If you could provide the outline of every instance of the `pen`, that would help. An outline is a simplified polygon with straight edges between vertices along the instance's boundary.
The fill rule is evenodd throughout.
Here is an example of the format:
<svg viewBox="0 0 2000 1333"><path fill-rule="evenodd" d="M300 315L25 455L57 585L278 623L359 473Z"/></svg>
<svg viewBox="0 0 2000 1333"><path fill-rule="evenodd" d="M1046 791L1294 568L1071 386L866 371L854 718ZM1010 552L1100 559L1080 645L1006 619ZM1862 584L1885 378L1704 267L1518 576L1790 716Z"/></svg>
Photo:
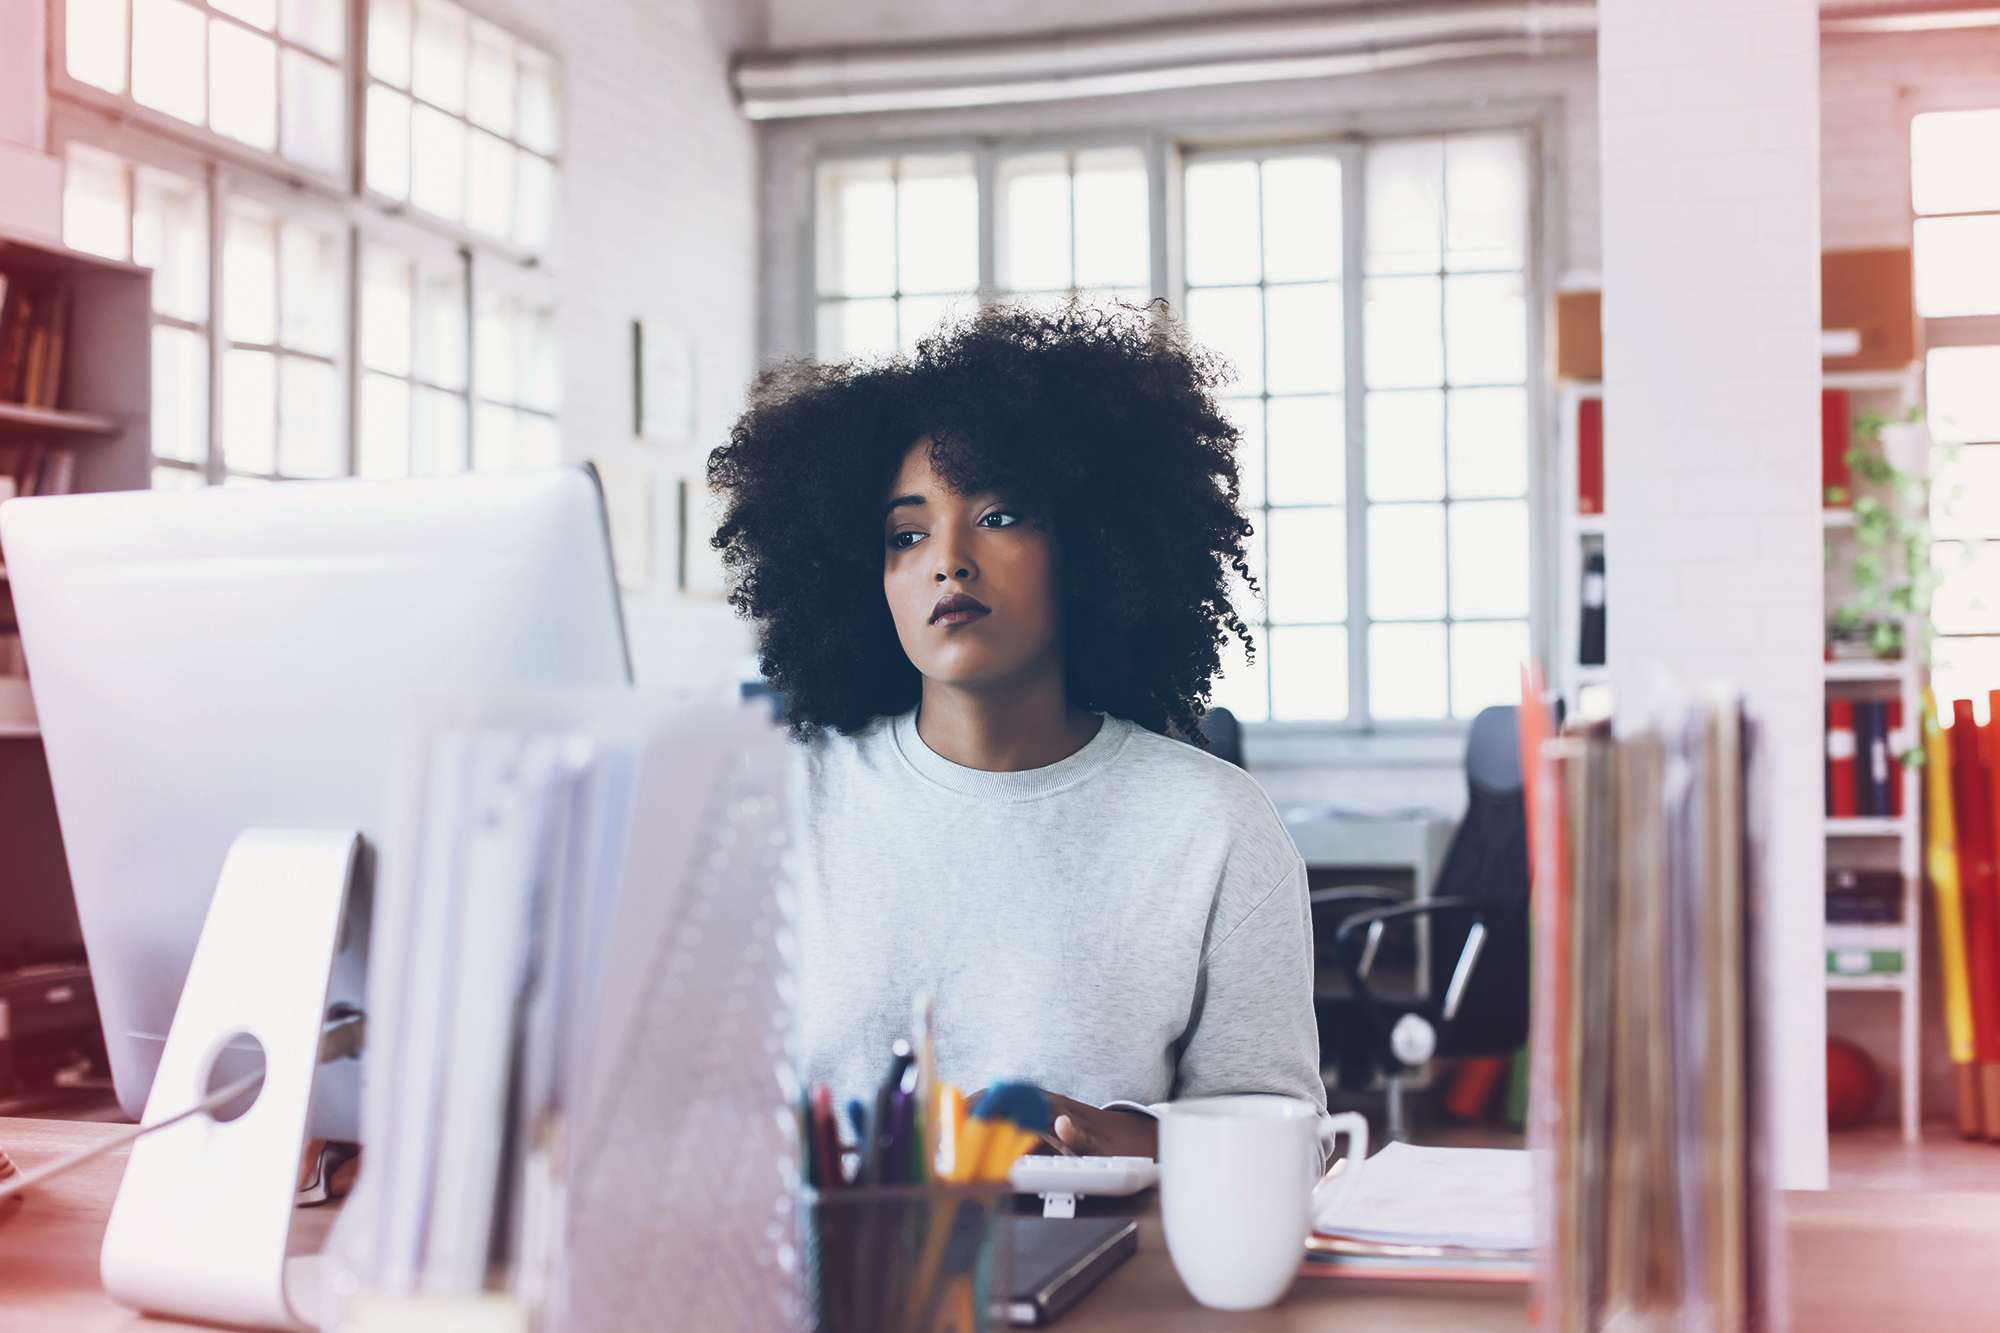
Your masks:
<svg viewBox="0 0 2000 1333"><path fill-rule="evenodd" d="M915 1180L927 1180L936 1162L940 1146L938 1088L935 1043L935 1001L928 992L918 992L913 1002L916 1083L915 1126L917 1137L916 1154L919 1164Z"/></svg>
<svg viewBox="0 0 2000 1333"><path fill-rule="evenodd" d="M816 1164L816 1183L821 1190L836 1189L843 1183L840 1162L839 1142L835 1124L830 1090L823 1084L813 1086L812 1095L813 1142L818 1160Z"/></svg>

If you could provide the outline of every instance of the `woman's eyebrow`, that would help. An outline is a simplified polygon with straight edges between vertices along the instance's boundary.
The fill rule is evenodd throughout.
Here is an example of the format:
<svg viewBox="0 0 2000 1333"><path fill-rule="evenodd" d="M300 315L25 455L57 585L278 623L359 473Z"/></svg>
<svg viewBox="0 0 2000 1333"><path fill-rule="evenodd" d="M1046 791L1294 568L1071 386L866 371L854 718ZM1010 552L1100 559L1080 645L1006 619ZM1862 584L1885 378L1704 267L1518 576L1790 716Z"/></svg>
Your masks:
<svg viewBox="0 0 2000 1333"><path fill-rule="evenodd" d="M912 494L896 497L889 501L885 507L885 517L900 507L923 506L928 504L924 496Z"/></svg>

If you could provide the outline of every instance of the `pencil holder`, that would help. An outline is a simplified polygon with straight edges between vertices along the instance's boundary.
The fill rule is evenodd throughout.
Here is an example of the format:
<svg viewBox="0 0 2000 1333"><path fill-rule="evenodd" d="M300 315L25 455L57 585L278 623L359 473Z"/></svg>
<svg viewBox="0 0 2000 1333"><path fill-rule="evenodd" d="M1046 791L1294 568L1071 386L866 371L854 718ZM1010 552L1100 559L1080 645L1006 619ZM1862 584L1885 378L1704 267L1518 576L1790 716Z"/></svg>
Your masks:
<svg viewBox="0 0 2000 1333"><path fill-rule="evenodd" d="M1009 1228L999 1223L1010 1195L1005 1185L937 1185L862 1188L825 1192L805 1190L799 1211L802 1255L815 1333L976 1333L1005 1323L990 1317L991 1296L1006 1292L1012 1261Z"/></svg>

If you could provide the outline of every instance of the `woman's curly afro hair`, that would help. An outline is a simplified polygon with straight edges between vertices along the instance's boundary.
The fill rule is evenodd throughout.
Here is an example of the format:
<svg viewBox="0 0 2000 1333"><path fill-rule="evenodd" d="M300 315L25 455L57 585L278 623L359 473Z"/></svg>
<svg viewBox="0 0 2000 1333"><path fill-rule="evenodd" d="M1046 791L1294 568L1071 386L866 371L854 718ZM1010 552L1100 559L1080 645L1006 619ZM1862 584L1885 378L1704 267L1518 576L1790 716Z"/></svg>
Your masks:
<svg viewBox="0 0 2000 1333"><path fill-rule="evenodd" d="M726 510L713 540L731 579L730 603L759 626L760 669L785 699L793 735L808 740L828 726L847 734L918 703L921 677L900 646L882 586L885 494L908 450L921 436L932 438L932 466L961 495L995 489L1053 527L1059 546L1058 580L1067 698L1076 706L1128 719L1153 731L1195 738L1228 634L1254 645L1229 596L1232 569L1254 590L1244 552L1253 529L1239 510L1238 433L1211 393L1231 375L1227 363L1191 343L1162 300L1145 307L1070 303L1057 310L998 304L936 330L909 356L826 364L789 359L761 372L727 442L708 456L707 478Z"/></svg>

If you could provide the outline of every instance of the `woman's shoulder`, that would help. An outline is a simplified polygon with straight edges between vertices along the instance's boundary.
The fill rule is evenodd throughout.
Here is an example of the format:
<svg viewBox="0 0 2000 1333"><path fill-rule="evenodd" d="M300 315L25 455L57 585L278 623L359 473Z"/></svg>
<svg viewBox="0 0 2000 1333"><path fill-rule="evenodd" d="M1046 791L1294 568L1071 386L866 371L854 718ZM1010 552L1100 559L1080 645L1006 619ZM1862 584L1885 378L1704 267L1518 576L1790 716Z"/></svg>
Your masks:
<svg viewBox="0 0 2000 1333"><path fill-rule="evenodd" d="M1184 811L1200 812L1227 819L1240 833L1255 837L1275 838L1289 848L1290 841L1277 810L1264 789L1250 773L1199 746L1125 722L1132 732L1125 751L1128 771Z"/></svg>

